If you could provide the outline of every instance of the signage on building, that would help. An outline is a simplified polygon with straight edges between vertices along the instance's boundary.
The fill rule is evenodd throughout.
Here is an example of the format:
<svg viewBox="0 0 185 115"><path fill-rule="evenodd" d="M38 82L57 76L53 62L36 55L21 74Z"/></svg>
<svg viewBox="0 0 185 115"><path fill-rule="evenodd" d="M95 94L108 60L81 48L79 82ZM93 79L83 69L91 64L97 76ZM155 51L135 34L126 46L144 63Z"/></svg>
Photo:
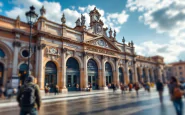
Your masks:
<svg viewBox="0 0 185 115"><path fill-rule="evenodd" d="M102 49L92 48L94 47L86 47L86 51L87 50L100 53L111 55L115 55L115 53L114 52Z"/></svg>

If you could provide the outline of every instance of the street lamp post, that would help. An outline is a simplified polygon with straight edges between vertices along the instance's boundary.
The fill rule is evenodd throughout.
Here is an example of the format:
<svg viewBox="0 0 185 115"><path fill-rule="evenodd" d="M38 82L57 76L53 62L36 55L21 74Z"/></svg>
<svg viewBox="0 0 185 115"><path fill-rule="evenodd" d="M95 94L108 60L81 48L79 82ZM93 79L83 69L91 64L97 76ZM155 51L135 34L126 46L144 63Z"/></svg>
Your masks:
<svg viewBox="0 0 185 115"><path fill-rule="evenodd" d="M32 30L33 26L37 19L38 15L38 14L35 13L35 7L33 6L31 6L30 9L31 10L25 13L27 20L29 27L30 25L30 29L29 44L29 51L28 62L27 75L28 73L27 77L31 74L30 69L30 65L31 51L31 46L32 34Z"/></svg>

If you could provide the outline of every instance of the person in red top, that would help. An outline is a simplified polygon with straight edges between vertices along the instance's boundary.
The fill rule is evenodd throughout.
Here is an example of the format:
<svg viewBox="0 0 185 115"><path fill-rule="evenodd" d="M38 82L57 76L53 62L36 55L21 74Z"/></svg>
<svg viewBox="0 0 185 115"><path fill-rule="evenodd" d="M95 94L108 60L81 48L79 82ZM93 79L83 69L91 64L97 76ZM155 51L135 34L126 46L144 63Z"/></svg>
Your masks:
<svg viewBox="0 0 185 115"><path fill-rule="evenodd" d="M132 83L129 83L129 92L133 91L132 90Z"/></svg>

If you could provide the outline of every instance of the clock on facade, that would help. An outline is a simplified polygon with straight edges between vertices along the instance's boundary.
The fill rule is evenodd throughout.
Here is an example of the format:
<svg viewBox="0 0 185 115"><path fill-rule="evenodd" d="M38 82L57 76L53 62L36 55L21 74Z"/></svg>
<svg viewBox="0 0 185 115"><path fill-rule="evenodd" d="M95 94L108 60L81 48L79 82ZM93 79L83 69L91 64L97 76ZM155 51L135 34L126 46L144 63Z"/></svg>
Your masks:
<svg viewBox="0 0 185 115"><path fill-rule="evenodd" d="M50 51L50 53L55 54L57 53L57 50L55 48L51 48Z"/></svg>
<svg viewBox="0 0 185 115"><path fill-rule="evenodd" d="M97 27L97 32L101 32L102 30L101 26L99 24Z"/></svg>
<svg viewBox="0 0 185 115"><path fill-rule="evenodd" d="M105 42L103 40L99 40L98 43L100 46L105 46Z"/></svg>
<svg viewBox="0 0 185 115"><path fill-rule="evenodd" d="M98 17L99 16L95 15L93 16L94 20L98 21Z"/></svg>

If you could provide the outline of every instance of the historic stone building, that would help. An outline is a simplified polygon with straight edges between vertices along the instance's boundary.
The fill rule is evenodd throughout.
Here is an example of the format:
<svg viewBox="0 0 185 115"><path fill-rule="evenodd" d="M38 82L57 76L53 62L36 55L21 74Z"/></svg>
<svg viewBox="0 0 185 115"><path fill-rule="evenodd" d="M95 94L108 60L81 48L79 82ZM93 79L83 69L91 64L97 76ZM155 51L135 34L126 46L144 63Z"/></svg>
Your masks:
<svg viewBox="0 0 185 115"><path fill-rule="evenodd" d="M78 84L82 89L88 86L88 82L92 84L94 89L107 89L107 85L113 82L117 84L121 82L125 84L137 82L154 82L157 78L161 78L165 75L163 71L164 64L163 57L159 56L147 57L136 55L134 44L132 41L126 44L124 38L121 43L117 42L116 37L116 32L107 28L103 28L104 24L100 18L101 16L96 8L89 13L90 19L90 27L85 27L85 18L82 14L81 18L77 19L75 28L68 27L65 23L66 21L64 13L61 17L61 24L56 23L49 20L45 17L46 11L43 6L40 10L41 15L32 30L33 33L31 57L31 71L33 76L35 76L35 82L39 84L40 88L43 89L46 84L58 84L58 85L62 91L73 90L75 89L75 85ZM12 86L15 87L19 82L23 82L25 78L27 70L27 59L29 54L28 50L29 32L30 32L29 25L20 20L19 16L15 19L7 18L9 17L0 16L0 84L3 85L9 80L12 82Z"/></svg>
<svg viewBox="0 0 185 115"><path fill-rule="evenodd" d="M184 83L185 79L185 61L180 60L180 61L167 64L168 65L165 65L164 69L166 73L166 78L169 80L171 76L174 76L178 78L180 80L178 81L183 81Z"/></svg>

